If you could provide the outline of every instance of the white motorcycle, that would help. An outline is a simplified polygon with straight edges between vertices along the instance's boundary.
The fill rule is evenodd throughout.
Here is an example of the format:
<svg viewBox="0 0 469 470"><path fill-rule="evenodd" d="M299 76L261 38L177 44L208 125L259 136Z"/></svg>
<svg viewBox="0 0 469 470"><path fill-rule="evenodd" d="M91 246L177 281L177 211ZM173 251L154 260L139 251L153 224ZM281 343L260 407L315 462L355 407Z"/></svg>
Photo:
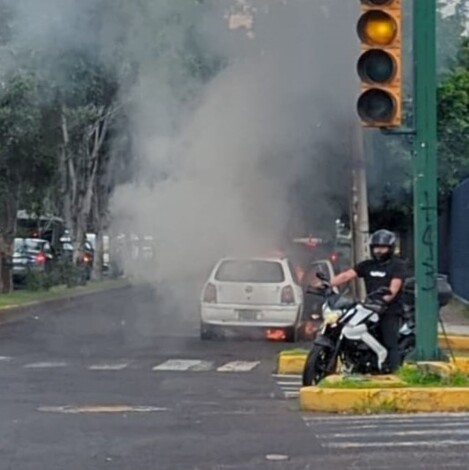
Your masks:
<svg viewBox="0 0 469 470"><path fill-rule="evenodd" d="M390 294L389 288L381 288L369 294L364 303L348 300L335 292L322 274L316 274L323 282L322 292L326 299L322 309L323 323L320 331L314 342L305 364L303 374L303 386L317 385L323 378L336 372L339 358L345 373L372 374L383 373L388 351L381 343L378 333L379 316L387 307L382 298ZM411 314L408 320L404 322L400 330L399 346L401 354L402 362L407 353L415 348L414 322Z"/></svg>

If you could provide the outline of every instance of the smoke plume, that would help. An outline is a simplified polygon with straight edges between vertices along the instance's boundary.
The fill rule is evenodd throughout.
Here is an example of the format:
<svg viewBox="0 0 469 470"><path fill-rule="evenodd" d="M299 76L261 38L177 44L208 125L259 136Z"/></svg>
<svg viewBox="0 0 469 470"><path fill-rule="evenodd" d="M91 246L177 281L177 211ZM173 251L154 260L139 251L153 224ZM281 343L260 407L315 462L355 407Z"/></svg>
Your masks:
<svg viewBox="0 0 469 470"><path fill-rule="evenodd" d="M174 60L166 54L146 69L134 90L135 110L133 124L138 150L141 178L117 189L113 201L113 212L116 230L123 230L118 221L124 221L128 231L154 237L156 259L143 273L151 279L177 281L184 279L203 281L207 271L220 256L262 254L282 247L289 236L329 232L333 227L332 221L340 214L346 194L344 163L349 155L349 125L352 119L355 84L352 61L355 46L353 21L344 17L340 1L265 1L221 1L217 7L207 8L194 25L200 45L208 56L220 57L223 63L218 72L204 84L174 68ZM185 23L172 30L173 37L183 43ZM135 270L142 275L142 265L135 265Z"/></svg>
<svg viewBox="0 0 469 470"><path fill-rule="evenodd" d="M357 86L354 70L357 42L354 28L359 6L349 0L144 0L131 2L120 0L2 0L13 7L16 16L12 29L12 43L23 49L37 48L55 58L57 50L84 49L97 54L112 67L122 72L121 94L131 127L134 176L115 190L111 203L112 233L152 237L155 257L144 266L126 257L126 271L153 281L168 281L169 285L188 280L199 287L211 266L222 256L268 253L283 246L289 237L310 234L328 235L333 229L333 222L347 206L348 191L347 162L350 156L350 127L356 118L354 109ZM52 63L41 63L51 76L61 76ZM128 76L120 68L131 67L135 75L129 86Z"/></svg>

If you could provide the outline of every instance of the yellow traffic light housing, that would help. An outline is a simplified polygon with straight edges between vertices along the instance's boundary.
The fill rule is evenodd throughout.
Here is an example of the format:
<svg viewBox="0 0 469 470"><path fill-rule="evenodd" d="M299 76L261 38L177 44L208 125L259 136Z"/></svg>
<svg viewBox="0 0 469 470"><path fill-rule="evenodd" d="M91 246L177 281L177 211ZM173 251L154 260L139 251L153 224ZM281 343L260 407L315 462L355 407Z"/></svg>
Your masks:
<svg viewBox="0 0 469 470"><path fill-rule="evenodd" d="M357 71L361 81L361 94L358 100L357 107L358 113L365 127L399 127L402 122L402 89L402 0L361 0L362 13L357 26L357 32L361 42L361 55L357 64Z"/></svg>

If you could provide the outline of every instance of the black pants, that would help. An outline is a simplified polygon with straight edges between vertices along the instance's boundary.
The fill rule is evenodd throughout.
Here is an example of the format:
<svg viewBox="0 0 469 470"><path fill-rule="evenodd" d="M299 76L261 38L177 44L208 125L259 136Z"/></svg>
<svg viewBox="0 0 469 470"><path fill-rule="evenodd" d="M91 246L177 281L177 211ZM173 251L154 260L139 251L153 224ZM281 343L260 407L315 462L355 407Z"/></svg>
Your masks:
<svg viewBox="0 0 469 470"><path fill-rule="evenodd" d="M400 366L400 356L398 346L400 323L400 316L396 313L388 311L381 317L379 325L381 340L388 351L387 367L393 372Z"/></svg>

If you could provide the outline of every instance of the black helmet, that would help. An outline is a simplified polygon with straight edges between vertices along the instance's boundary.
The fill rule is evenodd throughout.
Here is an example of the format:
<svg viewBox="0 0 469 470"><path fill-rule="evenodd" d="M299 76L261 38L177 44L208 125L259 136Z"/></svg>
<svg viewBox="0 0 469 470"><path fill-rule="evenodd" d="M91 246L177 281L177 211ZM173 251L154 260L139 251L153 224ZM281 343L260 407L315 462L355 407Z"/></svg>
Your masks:
<svg viewBox="0 0 469 470"><path fill-rule="evenodd" d="M379 261L385 261L391 258L394 254L397 239L395 234L393 232L383 229L377 231L372 234L369 241L370 249L373 258ZM377 246L384 246L390 248L389 253L384 255L380 255L376 256L373 252L373 248Z"/></svg>

